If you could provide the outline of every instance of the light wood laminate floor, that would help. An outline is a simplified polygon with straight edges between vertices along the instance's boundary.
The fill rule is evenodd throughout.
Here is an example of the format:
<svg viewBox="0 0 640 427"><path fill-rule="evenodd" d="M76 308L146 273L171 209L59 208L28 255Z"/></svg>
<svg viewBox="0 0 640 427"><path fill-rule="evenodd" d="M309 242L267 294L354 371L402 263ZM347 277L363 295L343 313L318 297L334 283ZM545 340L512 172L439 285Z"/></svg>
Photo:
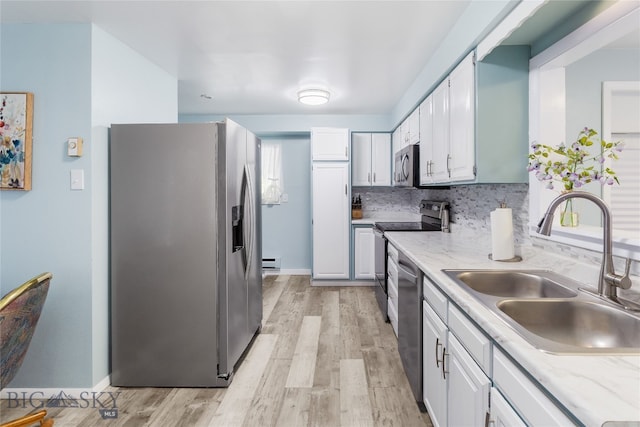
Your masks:
<svg viewBox="0 0 640 427"><path fill-rule="evenodd" d="M373 287L310 287L310 276L267 276L264 281L264 304L263 327L237 372L229 388L123 388L109 387L103 392L116 394L117 418L103 419L98 409L100 404L84 407L46 408L57 426L219 426L223 427L302 426L352 427L363 426L432 426L428 415L419 411L403 371L397 348L397 341L390 325L382 320L375 298ZM32 404L21 405L5 400L0 403L0 421L6 421L34 410ZM103 407L114 406L106 393L102 398Z"/></svg>

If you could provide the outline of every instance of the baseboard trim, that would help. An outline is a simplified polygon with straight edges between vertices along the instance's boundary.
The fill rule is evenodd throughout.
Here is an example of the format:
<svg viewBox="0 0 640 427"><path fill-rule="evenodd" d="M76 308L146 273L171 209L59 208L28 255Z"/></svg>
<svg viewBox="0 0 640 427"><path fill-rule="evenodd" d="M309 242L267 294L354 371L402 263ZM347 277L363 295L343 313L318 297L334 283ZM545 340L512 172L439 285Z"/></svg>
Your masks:
<svg viewBox="0 0 640 427"><path fill-rule="evenodd" d="M78 399L78 398L82 399L82 396L88 396L90 400L94 393L98 394L110 385L110 376L108 375L91 388L14 388L5 388L0 391L0 399L27 399L31 398L35 400L40 399L49 399L62 394Z"/></svg>
<svg viewBox="0 0 640 427"><path fill-rule="evenodd" d="M263 275L290 275L294 276L305 275L310 276L311 274L311 270L309 269L282 269L278 270L263 270Z"/></svg>
<svg viewBox="0 0 640 427"><path fill-rule="evenodd" d="M311 280L311 286L324 286L333 287L331 286L340 287L359 287L366 286L371 287L375 286L375 281L371 280L372 281L360 281L352 280L354 281L331 280Z"/></svg>

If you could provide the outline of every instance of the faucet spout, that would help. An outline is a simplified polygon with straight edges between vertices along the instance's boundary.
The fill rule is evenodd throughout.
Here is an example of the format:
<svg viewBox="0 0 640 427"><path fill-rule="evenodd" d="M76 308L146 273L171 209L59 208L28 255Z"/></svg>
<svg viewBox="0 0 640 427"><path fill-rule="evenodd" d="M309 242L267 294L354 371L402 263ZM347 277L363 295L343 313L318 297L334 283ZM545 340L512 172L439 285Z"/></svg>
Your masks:
<svg viewBox="0 0 640 427"><path fill-rule="evenodd" d="M545 235L550 235L555 211L561 203L573 198L582 198L590 201L600 208L603 216L603 256L598 283L598 294L607 298L616 300L617 296L617 287L622 287L626 289L630 286L630 280L628 276L628 268L624 276L615 275L612 252L612 221L610 209L602 199L588 192L575 191L562 194L553 200L550 204L545 214L538 225L538 233Z"/></svg>

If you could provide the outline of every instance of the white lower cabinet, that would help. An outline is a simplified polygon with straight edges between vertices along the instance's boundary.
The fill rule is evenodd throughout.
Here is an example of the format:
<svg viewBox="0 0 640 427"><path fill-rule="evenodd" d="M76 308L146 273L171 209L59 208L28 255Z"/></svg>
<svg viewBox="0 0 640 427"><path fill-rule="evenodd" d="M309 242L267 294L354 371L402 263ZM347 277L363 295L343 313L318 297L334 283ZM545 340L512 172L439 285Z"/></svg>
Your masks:
<svg viewBox="0 0 640 427"><path fill-rule="evenodd" d="M446 317L440 318L429 302L431 295L442 294L425 277L424 284L426 301L423 301L423 401L435 427L455 426L473 426L484 425L489 408L489 395L491 384L489 377L485 374L476 360L478 356L472 357L467 348L480 348L479 355L483 359L484 347L474 341L464 345L460 340L480 334L478 330L466 331L456 336L457 331L467 327L476 328L469 323L460 323L455 331L449 329L451 319L461 316L456 308L449 305ZM435 307L442 308L438 297L435 301Z"/></svg>
<svg viewBox="0 0 640 427"><path fill-rule="evenodd" d="M484 426L486 415L489 410L489 395L491 384L489 379L479 367L455 336L450 333L448 339L448 346L445 350L444 355L445 371L448 382L447 399L447 422L449 426Z"/></svg>
<svg viewBox="0 0 640 427"><path fill-rule="evenodd" d="M432 421L433 425L437 427L443 427L447 425L447 397L446 380L442 372L442 358L443 350L447 345L447 327L427 302L423 300L423 401Z"/></svg>
<svg viewBox="0 0 640 427"><path fill-rule="evenodd" d="M538 426L575 426L574 422L530 380L524 374L509 358L497 349L494 353L493 368L493 378L494 384L524 421L525 425Z"/></svg>
<svg viewBox="0 0 640 427"><path fill-rule="evenodd" d="M375 251L375 247L374 236L372 227L354 227L354 279L375 279L375 267L374 263Z"/></svg>
<svg viewBox="0 0 640 427"><path fill-rule="evenodd" d="M491 404L489 424L494 427L526 427L525 423L507 401L497 388L493 387L491 389Z"/></svg>
<svg viewBox="0 0 640 427"><path fill-rule="evenodd" d="M389 246L389 255L387 259L387 268L388 272L387 279L388 303L388 317L397 338L398 335L398 270L396 262L397 262L397 250L390 245Z"/></svg>

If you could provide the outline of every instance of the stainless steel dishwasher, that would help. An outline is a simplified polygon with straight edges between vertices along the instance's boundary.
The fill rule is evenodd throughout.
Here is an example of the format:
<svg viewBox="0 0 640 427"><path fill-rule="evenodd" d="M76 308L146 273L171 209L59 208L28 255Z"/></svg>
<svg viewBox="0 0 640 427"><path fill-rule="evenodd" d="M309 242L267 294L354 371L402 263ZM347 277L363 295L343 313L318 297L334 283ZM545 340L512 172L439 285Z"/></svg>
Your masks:
<svg viewBox="0 0 640 427"><path fill-rule="evenodd" d="M401 252L399 252L398 259L398 347L403 366L417 404L421 411L426 411L423 401L422 390L422 291L422 273L418 267Z"/></svg>

